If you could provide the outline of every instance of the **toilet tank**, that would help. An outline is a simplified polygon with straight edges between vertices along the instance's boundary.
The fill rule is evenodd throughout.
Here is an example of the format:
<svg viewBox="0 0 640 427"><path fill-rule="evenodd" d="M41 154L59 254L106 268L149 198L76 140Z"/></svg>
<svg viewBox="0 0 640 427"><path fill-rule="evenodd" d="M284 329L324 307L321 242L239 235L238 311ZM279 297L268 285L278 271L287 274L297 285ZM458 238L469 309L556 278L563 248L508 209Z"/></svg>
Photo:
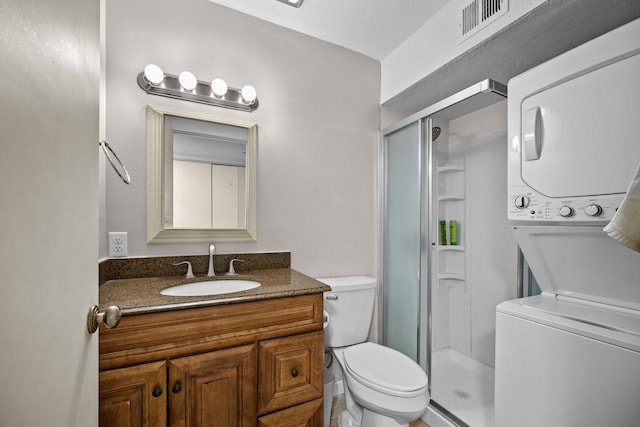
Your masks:
<svg viewBox="0 0 640 427"><path fill-rule="evenodd" d="M319 278L318 280L330 286L332 291L324 292L324 309L328 315L328 321L325 330L325 345L332 348L347 346L367 341L373 313L376 287L376 279L365 276L349 276L347 277Z"/></svg>

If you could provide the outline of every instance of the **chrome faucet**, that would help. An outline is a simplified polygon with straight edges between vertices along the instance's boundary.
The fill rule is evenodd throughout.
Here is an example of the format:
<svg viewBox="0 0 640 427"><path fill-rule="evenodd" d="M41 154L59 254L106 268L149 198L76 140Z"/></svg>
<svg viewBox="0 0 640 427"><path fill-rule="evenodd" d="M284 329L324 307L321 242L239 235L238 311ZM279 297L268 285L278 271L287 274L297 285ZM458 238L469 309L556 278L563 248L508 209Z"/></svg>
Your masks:
<svg viewBox="0 0 640 427"><path fill-rule="evenodd" d="M212 242L209 247L209 264L208 269L207 276L214 276L216 275L214 270L213 257L215 253L216 249L215 250L215 246Z"/></svg>

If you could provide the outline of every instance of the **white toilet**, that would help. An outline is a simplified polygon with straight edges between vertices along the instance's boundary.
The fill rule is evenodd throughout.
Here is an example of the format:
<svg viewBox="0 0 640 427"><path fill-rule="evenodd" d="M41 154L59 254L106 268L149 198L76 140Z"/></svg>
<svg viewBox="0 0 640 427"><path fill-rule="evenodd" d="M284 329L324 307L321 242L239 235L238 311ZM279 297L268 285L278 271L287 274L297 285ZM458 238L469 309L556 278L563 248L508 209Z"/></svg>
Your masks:
<svg viewBox="0 0 640 427"><path fill-rule="evenodd" d="M376 285L375 279L364 276L352 276L350 277L322 278L318 280L330 286L332 291L324 293L324 308L327 325L325 331L325 346L330 347L335 360L339 362L343 373L347 410L340 415L339 422L340 427L406 427L412 421L418 419L425 411L429 402L428 379L422 368L411 359L398 351L370 342L366 342L373 313Z"/></svg>

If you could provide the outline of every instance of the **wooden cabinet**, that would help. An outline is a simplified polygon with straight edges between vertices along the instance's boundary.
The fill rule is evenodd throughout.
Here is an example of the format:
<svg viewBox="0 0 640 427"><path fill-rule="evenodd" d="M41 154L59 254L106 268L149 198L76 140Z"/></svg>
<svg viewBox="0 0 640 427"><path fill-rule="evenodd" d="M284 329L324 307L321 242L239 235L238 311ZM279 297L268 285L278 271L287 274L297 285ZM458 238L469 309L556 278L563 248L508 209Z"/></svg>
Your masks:
<svg viewBox="0 0 640 427"><path fill-rule="evenodd" d="M267 415L263 416L258 419L258 427L323 427L324 423L323 418L324 414L323 407L323 399L321 398Z"/></svg>
<svg viewBox="0 0 640 427"><path fill-rule="evenodd" d="M100 427L141 426L203 427L292 426L323 426L323 372L324 338L322 328L322 294L193 309L125 316L118 327L111 330L101 329L100 344Z"/></svg>
<svg viewBox="0 0 640 427"><path fill-rule="evenodd" d="M239 347L180 358L168 361L169 391L169 426L200 426L238 426L247 427L256 425L256 345L247 345Z"/></svg>
<svg viewBox="0 0 640 427"><path fill-rule="evenodd" d="M101 427L122 427L127 426L154 427L166 424L166 362L157 362L100 372L99 377L99 419Z"/></svg>
<svg viewBox="0 0 640 427"><path fill-rule="evenodd" d="M259 343L259 374L260 378L259 387L258 412L262 414L271 412L322 396L323 392L323 361L324 353L323 332L314 333L264 341Z"/></svg>

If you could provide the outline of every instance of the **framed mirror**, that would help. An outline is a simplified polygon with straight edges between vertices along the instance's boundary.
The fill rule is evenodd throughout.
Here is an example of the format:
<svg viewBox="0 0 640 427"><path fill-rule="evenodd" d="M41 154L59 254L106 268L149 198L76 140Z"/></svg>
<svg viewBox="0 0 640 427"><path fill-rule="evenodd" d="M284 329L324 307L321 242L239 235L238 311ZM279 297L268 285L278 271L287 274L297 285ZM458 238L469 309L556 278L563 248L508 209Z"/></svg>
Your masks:
<svg viewBox="0 0 640 427"><path fill-rule="evenodd" d="M256 216L257 190L257 125L198 114L194 114L148 106L147 111L147 243L231 242L255 241L257 237Z"/></svg>

